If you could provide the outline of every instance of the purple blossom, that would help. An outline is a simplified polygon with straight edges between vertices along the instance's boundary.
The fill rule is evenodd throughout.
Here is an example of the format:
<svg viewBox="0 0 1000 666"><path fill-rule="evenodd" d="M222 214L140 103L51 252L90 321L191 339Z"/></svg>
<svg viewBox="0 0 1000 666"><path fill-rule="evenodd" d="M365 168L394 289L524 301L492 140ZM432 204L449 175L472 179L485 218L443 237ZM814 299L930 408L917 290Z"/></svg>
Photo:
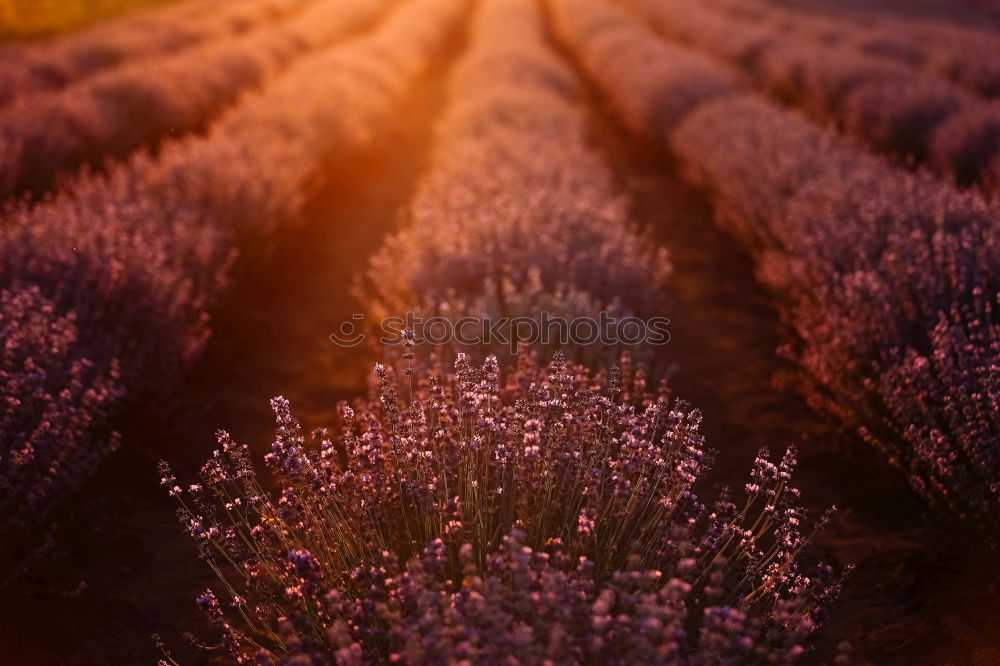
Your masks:
<svg viewBox="0 0 1000 666"><path fill-rule="evenodd" d="M489 662L510 654L522 661L657 663L714 663L734 658L790 663L800 656L839 590L840 574L822 564L809 576L801 571L807 539L790 479L796 458L790 451L777 465L762 451L751 475L758 488L737 508L725 493L711 509L699 501L694 488L708 460L696 412L663 396L635 390L632 375L624 375L614 393L605 374L596 375L559 357L541 368L527 353L501 378L492 360L476 367L462 354L451 373L419 367L412 402L400 404L394 371L379 365L377 393L348 411L338 440L347 462L322 457L317 443L304 446L299 426L283 408L277 411L277 459L270 463L279 491L269 493L250 470L245 446L230 446L204 468L205 497L230 498L249 491L237 513L219 511L216 502L181 503L180 517L218 535L202 553L240 602L241 620L229 620L214 596L199 601L235 658L249 661L262 642L272 663L292 663L308 655L312 663L438 663L464 659ZM538 438L538 452L526 453L521 445L528 430Z"/></svg>
<svg viewBox="0 0 1000 666"><path fill-rule="evenodd" d="M93 472L100 461L118 446L118 436L107 428L106 418L123 394L116 362L96 363L82 355L76 318L71 314L60 314L53 303L44 298L37 287L14 291L0 290L0 478L0 534L2 567L18 566L17 559L27 556L22 550L47 529L45 520L52 506L66 497Z"/></svg>

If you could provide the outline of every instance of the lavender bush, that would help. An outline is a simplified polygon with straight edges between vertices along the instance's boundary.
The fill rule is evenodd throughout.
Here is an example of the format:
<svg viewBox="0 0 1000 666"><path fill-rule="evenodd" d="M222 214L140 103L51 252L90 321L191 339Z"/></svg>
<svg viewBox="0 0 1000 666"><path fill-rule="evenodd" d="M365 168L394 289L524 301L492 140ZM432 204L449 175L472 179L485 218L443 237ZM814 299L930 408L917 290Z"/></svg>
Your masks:
<svg viewBox="0 0 1000 666"><path fill-rule="evenodd" d="M197 0L128 15L107 21L83 31L50 39L40 43L16 44L0 47L0 106L21 97L59 89L99 72L129 62L176 52L196 45L236 35L296 11L310 0L218 0L208 3Z"/></svg>
<svg viewBox="0 0 1000 666"><path fill-rule="evenodd" d="M759 88L783 102L802 108L817 120L828 122L882 150L912 163L925 164L961 186L988 185L987 167L992 156L1000 153L1000 112L997 105L924 72L862 52L804 39L789 39L773 25L750 23L708 7L693 7L679 0L625 0L627 4L649 19L661 33L743 68Z"/></svg>
<svg viewBox="0 0 1000 666"><path fill-rule="evenodd" d="M708 460L696 410L647 389L641 374L630 371L596 375L557 356L546 368L526 353L504 378L492 356L479 368L460 354L453 371L375 368L376 394L352 408L341 405L343 425L337 438L320 429L310 446L283 398L273 399L278 434L266 462L278 486L257 478L247 450L221 431L218 448L202 470L200 482L183 491L164 463L161 481L180 502L179 519L227 590L221 598L208 590L197 602L222 637L222 645L237 663L285 664L450 663L588 663L603 658L615 663L790 663L806 651L807 642L839 590L840 574L821 564L816 575L802 572L810 532L790 481L796 458L790 450L777 465L759 455L740 505L724 491L712 505L702 504L693 489Z"/></svg>
<svg viewBox="0 0 1000 666"><path fill-rule="evenodd" d="M698 56L658 40L647 30L598 0L551 0L558 32L635 130L661 137L694 180L709 189L721 222L758 257L761 278L775 290L784 320L796 335L783 350L803 369L793 380L814 406L840 419L887 453L926 501L995 536L1000 496L997 472L998 411L996 326L997 268L1000 264L995 211L977 196L967 196L926 176L910 174L858 149L852 142L822 131L798 115L731 87L728 96L718 92L732 80L724 69L710 77L711 63L702 60L702 85L718 91L704 103L691 102L681 122L669 114L644 125L632 109L643 99L650 109L663 98L695 99L686 78L661 74ZM642 57L651 63L627 78L620 76L623 62L640 63Z"/></svg>
<svg viewBox="0 0 1000 666"><path fill-rule="evenodd" d="M155 158L142 153L102 175L83 175L39 205L20 204L0 223L0 288L16 292L37 286L39 298L51 303L57 321L73 321L75 341L67 353L57 346L35 348L37 365L63 370L34 375L38 400L23 405L18 420L42 419L63 410L60 389L47 387L44 376L69 377L74 366L87 358L97 368L116 369L116 392L81 417L106 430L108 412L119 410L125 403L167 392L202 347L208 333L208 310L225 294L237 249L294 222L318 170L357 155L393 126L394 112L407 99L460 19L466 6L449 0L413 0L396 11L370 36L304 59L268 87L225 114L206 135L166 144ZM84 433L68 429L61 444L69 451L85 448L99 458L109 450L105 443L90 444ZM58 483L69 490L89 474L89 466L52 468ZM2 430L0 451L16 450L19 432ZM25 468L19 482L28 488L34 483L32 468ZM16 321L19 304L5 301Z"/></svg>
<svg viewBox="0 0 1000 666"><path fill-rule="evenodd" d="M852 15L850 11L839 11L836 16L797 11L788 4L781 5L765 0L713 0L710 4L721 9L735 19L752 21L777 34L790 34L817 41L844 51L854 51L905 65L913 69L948 80L977 94L990 98L1000 97L1000 43L994 33L984 29L903 17L867 13L863 16Z"/></svg>
<svg viewBox="0 0 1000 666"><path fill-rule="evenodd" d="M121 394L115 363L102 367L79 355L75 317L58 313L53 304L45 299L37 287L12 291L0 289L0 341L4 342L0 356L0 434L0 510L5 518L0 524L0 571L8 573L26 559L25 544L38 545L37 532L45 532L45 519L51 506L68 495L117 444L117 437L107 431L106 418Z"/></svg>
<svg viewBox="0 0 1000 666"><path fill-rule="evenodd" d="M457 66L449 82L450 105L438 125L433 161L422 177L402 229L388 238L373 259L358 291L374 321L415 311L427 316L525 317L537 319L543 310L570 320L608 311L619 317L663 315L667 309L665 287L671 268L664 251L629 219L628 205L605 162L588 145L585 107L575 74L547 45L540 8L531 2L486 3L473 26L470 50ZM581 347L573 353L595 352Z"/></svg>
<svg viewBox="0 0 1000 666"><path fill-rule="evenodd" d="M305 53L322 47L371 22L386 7L384 2L356 1L336 3L318 3L276 25L266 25L247 34L186 49L173 56L125 64L53 93L26 96L0 111L0 138L5 144L0 154L0 199L26 191L38 194L50 188L60 174L72 173L85 165L98 166L110 158L123 157L144 144L156 145L166 137L175 138L207 126L214 116L251 89L260 86Z"/></svg>

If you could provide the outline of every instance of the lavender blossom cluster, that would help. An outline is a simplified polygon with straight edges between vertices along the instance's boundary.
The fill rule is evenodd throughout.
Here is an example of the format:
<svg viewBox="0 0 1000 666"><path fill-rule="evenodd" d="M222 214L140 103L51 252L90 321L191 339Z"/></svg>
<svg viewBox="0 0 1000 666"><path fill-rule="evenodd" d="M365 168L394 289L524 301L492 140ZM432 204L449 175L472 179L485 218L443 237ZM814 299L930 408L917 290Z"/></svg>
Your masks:
<svg viewBox="0 0 1000 666"><path fill-rule="evenodd" d="M355 1L312 4L276 25L265 24L243 35L219 39L155 59L130 61L52 93L22 96L0 111L0 200L24 193L40 194L50 189L61 175L72 174L84 166L97 167L114 158L122 158L144 145L155 145L207 127L217 114L236 102L248 91L260 87L303 55L323 47L372 22L386 6L386 1Z"/></svg>
<svg viewBox="0 0 1000 666"><path fill-rule="evenodd" d="M925 176L911 174L861 150L851 141L821 130L798 115L741 90L729 72L695 53L662 41L625 14L598 0L551 0L559 35L634 129L662 139L693 179L710 190L720 223L756 255L761 278L775 290L785 323L796 336L783 349L802 369L793 380L814 406L836 417L884 451L925 500L993 536L1000 527L1000 385L996 371L1000 350L997 345L1000 248L995 207Z"/></svg>
<svg viewBox="0 0 1000 666"><path fill-rule="evenodd" d="M962 187L977 185L990 190L996 183L995 163L1000 159L1000 103L985 99L937 76L879 56L824 43L775 29L773 22L753 23L706 6L693 6L680 0L623 0L652 22L660 33L740 68L759 88L777 100L803 110L817 121L828 123L910 164L925 165ZM1000 39L993 47L1000 52Z"/></svg>
<svg viewBox="0 0 1000 666"><path fill-rule="evenodd" d="M36 311L56 331L72 325L74 344L34 346L34 361L45 373L22 371L15 354L11 371L33 388L36 400L4 404L0 417L27 424L69 418L93 423L94 432L107 433L107 417L132 401L156 396L169 389L201 349L208 335L208 310L225 295L237 249L279 232L282 225L293 224L318 170L359 154L390 129L396 114L463 16L465 5L451 0L412 0L390 15L372 35L303 59L265 89L225 114L205 137L192 137L165 145L156 157L140 154L104 175L84 175L36 206L21 203L0 222L0 289L15 293L34 290L44 306ZM80 364L90 364L101 373L114 373L114 390L100 400L78 401L76 385L52 386ZM66 428L59 446L99 458L110 452L107 436L93 441L88 428ZM46 429L26 430L0 430L0 456L13 455L28 443L38 450L48 447ZM85 478L93 465L45 467L68 490ZM34 494L33 485L51 483L29 466L18 473L18 492ZM23 303L14 297L2 301L3 321L22 319ZM0 349L20 349L18 326L5 327ZM42 524L53 504L41 501L32 517ZM64 407L82 412L61 415Z"/></svg>
<svg viewBox="0 0 1000 666"><path fill-rule="evenodd" d="M14 571L29 554L25 549L39 546L40 541L30 538L37 527L36 516L70 494L117 445L117 437L107 431L106 418L121 394L115 363L103 367L80 355L76 324L73 315L59 315L51 302L44 298L37 287L12 291L0 290L0 339L4 344L0 358L0 394L4 397L0 413L0 432L4 433L4 445L0 452L0 511L4 517L0 524L0 573Z"/></svg>
<svg viewBox="0 0 1000 666"><path fill-rule="evenodd" d="M224 39L247 31L297 10L310 0L218 0L209 4L195 0L106 21L90 29L47 40L42 44L11 44L0 47L0 106L30 95L58 90L98 73L130 62L176 52L218 39Z"/></svg>
<svg viewBox="0 0 1000 666"><path fill-rule="evenodd" d="M663 315L667 308L666 285L671 269L666 253L629 219L628 204L605 161L588 146L585 100L575 73L548 45L540 6L520 0L506 4L487 3L472 28L472 45L449 78L449 106L437 126L435 154L412 199L403 227L384 241L357 289L374 322L411 311L431 316L537 318L542 310L568 320L609 312L618 317ZM596 349L578 348L573 354L602 353Z"/></svg>
<svg viewBox="0 0 1000 666"><path fill-rule="evenodd" d="M705 505L693 491L709 460L697 411L647 388L641 370L630 367L594 375L558 356L545 368L526 352L504 378L493 356L477 367L461 354L453 369L376 366L374 396L340 408L343 424L336 438L321 428L310 445L282 397L272 401L278 434L265 460L277 484L257 478L247 449L224 432L198 483L183 490L164 463L161 482L179 502L179 519L221 581L223 597L207 590L197 601L236 663L278 664L477 663L609 663L696 664L747 662L791 663L807 652L807 641L838 594L843 573L825 565L806 573L804 559L811 532L790 481L796 458L791 450L776 464L761 453L740 501L726 492Z"/></svg>

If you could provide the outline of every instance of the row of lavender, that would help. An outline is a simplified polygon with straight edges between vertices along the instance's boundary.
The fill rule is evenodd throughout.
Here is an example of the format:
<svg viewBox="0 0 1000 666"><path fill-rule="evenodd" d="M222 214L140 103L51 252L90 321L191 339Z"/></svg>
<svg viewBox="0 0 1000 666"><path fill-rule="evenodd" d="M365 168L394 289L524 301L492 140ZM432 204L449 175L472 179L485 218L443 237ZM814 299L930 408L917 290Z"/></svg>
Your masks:
<svg viewBox="0 0 1000 666"><path fill-rule="evenodd" d="M201 0L190 0L176 5L108 21L88 30L36 44L16 44L0 48L0 106L25 96L60 89L103 70L136 60L168 54L203 43L241 33L286 15L304 5L308 0L227 0L208 2Z"/></svg>
<svg viewBox="0 0 1000 666"><path fill-rule="evenodd" d="M925 165L960 186L979 186L992 193L1000 193L1000 102L988 100L934 75L874 55L816 42L778 29L772 23L751 23L707 6L693 6L680 0L624 0L624 4L636 9L666 36L718 57L748 73L758 87L780 101L797 106L817 120L830 123L884 151L913 164Z"/></svg>
<svg viewBox="0 0 1000 666"><path fill-rule="evenodd" d="M585 145L586 122L580 86L569 67L544 47L533 13L521 7L505 20L523 23L529 32L507 51L492 43L498 37L480 35L477 51L465 58L450 82L451 105L439 126L433 163L408 209L408 224L386 240L360 284L359 299L369 309L372 321L409 312L455 320L464 317L524 318L538 320L542 311L568 321L606 311L617 317L650 317L666 311L665 284L671 269L666 253L627 220L628 203L615 186L607 164ZM575 348L576 361L595 351L608 353L616 361L616 350ZM483 86L482 76L496 83Z"/></svg>
<svg viewBox="0 0 1000 666"><path fill-rule="evenodd" d="M794 112L783 110L740 88L738 77L698 54L663 42L628 16L601 0L550 0L561 37L634 130L661 138L693 179L711 191L720 222L757 255L761 278L777 291L784 321L798 336L782 350L802 368L794 380L813 405L857 429L907 475L914 489L933 505L949 511L989 533L995 533L1000 506L1000 483L997 444L1000 428L1000 379L997 375L1000 327L996 314L1000 250L996 211L931 179L903 171L814 126Z"/></svg>
<svg viewBox="0 0 1000 666"><path fill-rule="evenodd" d="M919 19L869 13L855 14L848 8L828 14L797 10L788 3L778 3L771 0L712 0L709 4L722 8L733 16L766 24L779 33L790 33L897 62L944 78L988 98L1000 98L1000 45L995 34L987 28L976 28Z"/></svg>
<svg viewBox="0 0 1000 666"><path fill-rule="evenodd" d="M224 597L207 591L197 600L237 663L282 664L600 663L688 664L795 661L838 590L839 579L829 566L808 577L799 570L806 541L790 477L795 460L790 451L778 466L758 457L743 505L724 495L707 507L693 491L709 460L696 411L647 387L642 373L625 368L594 374L557 354L547 367L526 351L504 375L494 355L476 367L460 352L452 368L416 361L412 339L396 368L377 365L371 400L341 405L342 426L335 438L321 428L309 444L283 398L273 400L278 434L266 462L280 489L257 479L248 450L223 433L199 483L183 491L164 464L162 482L180 502L182 522L222 581ZM573 72L547 46L542 9L534 0L484 0L473 25L470 50L450 78L448 110L438 124L436 151L414 197L406 226L374 257L365 284L379 312L413 306L450 316L470 312L535 315L546 306L594 315L611 303L632 312L662 308L669 268L662 253L628 223L627 207L604 162L587 147L584 98Z"/></svg>
<svg viewBox="0 0 1000 666"><path fill-rule="evenodd" d="M321 2L306 5L277 25L264 25L244 35L220 39L155 59L130 62L85 79L56 92L24 96L0 111L0 201L22 192L42 193L55 185L58 177L78 171L82 165L97 166L113 158L123 157L144 145L153 145L206 127L214 117L248 91L262 85L301 56L325 46L372 22L384 7L383 3L358 4L352 11L343 12L337 3Z"/></svg>
<svg viewBox="0 0 1000 666"><path fill-rule="evenodd" d="M115 437L109 437L107 416L129 403L165 391L199 352L208 334L208 313L230 282L236 249L277 232L294 219L320 168L342 163L386 131L458 19L462 9L449 0L410 0L369 36L303 59L267 88L224 115L206 135L166 144L155 159L141 154L101 176L83 176L42 204L14 209L0 224L0 284L4 353L0 381L4 389L0 502L4 517L0 530L8 547L19 545L13 531L36 529L53 505L76 487L115 446ZM371 0L337 3L342 13L370 13Z"/></svg>

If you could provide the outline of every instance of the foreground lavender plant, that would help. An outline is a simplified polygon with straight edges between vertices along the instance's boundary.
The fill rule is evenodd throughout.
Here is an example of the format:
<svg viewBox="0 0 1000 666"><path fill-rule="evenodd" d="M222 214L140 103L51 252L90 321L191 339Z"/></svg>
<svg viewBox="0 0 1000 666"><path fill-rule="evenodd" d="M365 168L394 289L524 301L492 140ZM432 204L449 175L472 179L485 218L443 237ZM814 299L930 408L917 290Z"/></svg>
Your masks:
<svg viewBox="0 0 1000 666"><path fill-rule="evenodd" d="M285 399L273 400L278 436L265 460L279 488L273 492L255 475L247 450L221 431L218 448L202 470L200 483L182 491L164 463L161 481L180 502L179 518L223 583L225 598L208 591L197 600L237 662L278 663L498 663L510 656L522 663L577 663L609 658L614 663L713 663L734 659L789 662L804 653L807 637L822 621L839 588L839 575L824 565L811 577L799 571L808 541L790 478L796 459L790 450L778 466L758 456L741 507L724 491L712 506L703 505L692 489L708 463L698 412L660 392L648 392L641 368L595 375L558 357L543 369L529 353L520 355L518 366L502 378L493 356L476 368L461 354L452 373L404 368L399 379L387 366L376 366L374 397L341 410L343 426L337 439L320 429L309 446ZM400 400L399 391L413 392L411 400Z"/></svg>

